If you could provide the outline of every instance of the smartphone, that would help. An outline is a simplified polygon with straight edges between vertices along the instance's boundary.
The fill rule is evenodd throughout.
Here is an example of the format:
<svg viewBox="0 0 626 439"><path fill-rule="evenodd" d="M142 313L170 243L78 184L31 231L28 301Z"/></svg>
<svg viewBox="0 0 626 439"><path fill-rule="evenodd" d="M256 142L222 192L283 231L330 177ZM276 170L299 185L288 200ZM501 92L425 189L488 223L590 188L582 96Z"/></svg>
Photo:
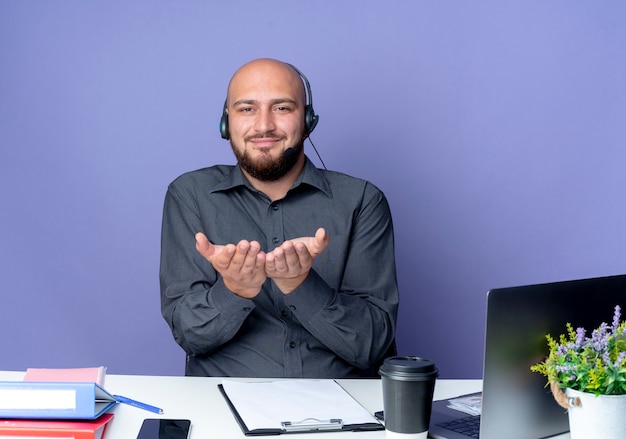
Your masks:
<svg viewBox="0 0 626 439"><path fill-rule="evenodd" d="M144 420L138 435L136 439L188 439L191 427L191 421L186 419L154 419L150 418Z"/></svg>

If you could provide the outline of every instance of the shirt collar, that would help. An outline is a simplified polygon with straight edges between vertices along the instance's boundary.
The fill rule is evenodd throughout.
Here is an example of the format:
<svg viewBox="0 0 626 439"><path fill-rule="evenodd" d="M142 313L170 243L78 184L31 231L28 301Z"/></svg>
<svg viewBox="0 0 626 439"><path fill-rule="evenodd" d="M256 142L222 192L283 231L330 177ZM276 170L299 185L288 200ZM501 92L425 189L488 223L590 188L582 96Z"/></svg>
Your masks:
<svg viewBox="0 0 626 439"><path fill-rule="evenodd" d="M330 197L332 196L332 190L323 170L318 169L305 155L305 162L303 170L295 182L291 190L303 185L311 186L323 192ZM245 186L251 190L255 190L243 174L239 166L233 166L229 175L221 182L214 187L211 192L227 191L241 186Z"/></svg>

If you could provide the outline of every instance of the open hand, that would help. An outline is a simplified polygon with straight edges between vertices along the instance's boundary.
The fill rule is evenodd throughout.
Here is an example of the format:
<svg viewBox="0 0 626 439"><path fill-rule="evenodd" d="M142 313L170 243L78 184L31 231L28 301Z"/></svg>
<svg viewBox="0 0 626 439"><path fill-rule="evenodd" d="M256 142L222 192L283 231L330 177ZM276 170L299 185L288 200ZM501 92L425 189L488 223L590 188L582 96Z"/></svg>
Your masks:
<svg viewBox="0 0 626 439"><path fill-rule="evenodd" d="M242 240L238 244L216 245L211 243L203 233L196 233L196 250L211 263L216 271L221 275L227 288L235 294L247 298L255 297L260 291L262 286L266 279L265 264L266 254L260 250L259 242Z"/></svg>
<svg viewBox="0 0 626 439"><path fill-rule="evenodd" d="M286 241L271 252L266 254L265 268L265 272L268 277L272 278L278 287L284 294L288 294L300 285L306 278L317 256L329 245L330 239L323 228L319 228L313 237L302 237Z"/></svg>

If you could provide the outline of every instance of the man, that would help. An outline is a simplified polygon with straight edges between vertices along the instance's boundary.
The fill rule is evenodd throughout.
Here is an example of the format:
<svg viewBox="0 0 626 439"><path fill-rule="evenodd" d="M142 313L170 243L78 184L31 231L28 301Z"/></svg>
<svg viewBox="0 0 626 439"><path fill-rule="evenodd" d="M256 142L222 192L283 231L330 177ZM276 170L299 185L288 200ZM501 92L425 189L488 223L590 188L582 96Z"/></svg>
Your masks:
<svg viewBox="0 0 626 439"><path fill-rule="evenodd" d="M394 342L398 300L391 215L384 195L370 183L338 173L317 169L304 154L303 143L318 120L307 100L308 80L291 65L272 59L256 59L239 68L229 83L221 129L223 137L229 139L238 164L234 166L218 165L182 175L169 186L165 201L162 232L161 285L162 314L171 328L174 338L187 353L186 374L201 376L288 377L337 378L367 375Z"/></svg>

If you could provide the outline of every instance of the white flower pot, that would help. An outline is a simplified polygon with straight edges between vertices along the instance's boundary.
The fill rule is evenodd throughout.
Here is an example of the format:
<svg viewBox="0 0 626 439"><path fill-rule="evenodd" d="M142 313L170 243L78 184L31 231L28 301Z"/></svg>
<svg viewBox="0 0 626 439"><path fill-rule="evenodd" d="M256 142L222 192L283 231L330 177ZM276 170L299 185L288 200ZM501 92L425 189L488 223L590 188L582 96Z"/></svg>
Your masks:
<svg viewBox="0 0 626 439"><path fill-rule="evenodd" d="M567 388L565 392L570 402L568 410L571 439L588 439L592 438L613 439L622 439L626 438L626 395L601 395L597 396L593 394L582 392ZM572 404L575 398L579 398L580 402L580 406Z"/></svg>

